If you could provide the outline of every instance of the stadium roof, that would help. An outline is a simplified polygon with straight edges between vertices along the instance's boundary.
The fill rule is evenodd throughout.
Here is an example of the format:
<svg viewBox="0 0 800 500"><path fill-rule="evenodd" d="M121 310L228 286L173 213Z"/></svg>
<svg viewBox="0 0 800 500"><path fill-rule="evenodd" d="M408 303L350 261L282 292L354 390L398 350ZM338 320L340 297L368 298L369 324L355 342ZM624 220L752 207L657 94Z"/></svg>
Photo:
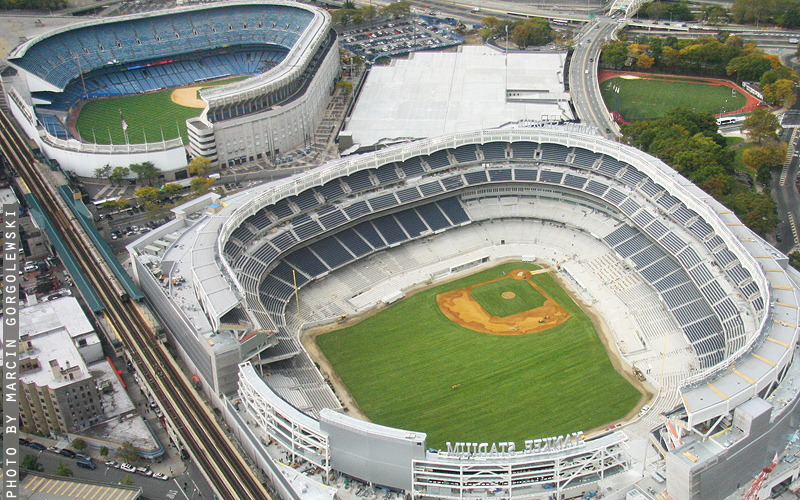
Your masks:
<svg viewBox="0 0 800 500"><path fill-rule="evenodd" d="M512 52L507 55L489 47L465 46L455 53L419 52L404 60L395 60L391 66L373 68L364 85L345 131L352 133L353 141L363 146L375 144L385 139L435 137L447 134L498 127L510 122L547 120L561 121L574 119L569 103L570 97L564 86L564 65L567 53L532 53Z"/></svg>

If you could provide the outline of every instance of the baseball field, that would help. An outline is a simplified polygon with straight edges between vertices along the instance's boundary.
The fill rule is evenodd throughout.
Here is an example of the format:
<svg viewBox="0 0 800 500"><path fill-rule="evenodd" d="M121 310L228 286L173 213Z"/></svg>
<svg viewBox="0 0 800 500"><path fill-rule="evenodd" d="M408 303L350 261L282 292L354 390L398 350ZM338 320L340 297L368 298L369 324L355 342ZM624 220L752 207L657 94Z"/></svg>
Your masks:
<svg viewBox="0 0 800 500"><path fill-rule="evenodd" d="M247 78L249 76L241 76L217 81L133 95L97 99L85 102L79 109L75 125L77 131L84 140L98 144L126 144L126 139L122 127L122 117L127 124L127 143L138 144L146 141L153 142L175 138L180 134L185 144L188 144L185 120L200 115L204 107L197 105L196 94L202 88L222 85Z"/></svg>
<svg viewBox="0 0 800 500"><path fill-rule="evenodd" d="M548 272L530 263L510 262L441 285L429 287L356 324L317 336L316 342L365 415L373 422L403 429L427 432L429 446L442 449L447 441L497 442L514 441L521 445L524 440L592 429L622 417L635 406L642 394L614 369L602 342L590 318Z"/></svg>

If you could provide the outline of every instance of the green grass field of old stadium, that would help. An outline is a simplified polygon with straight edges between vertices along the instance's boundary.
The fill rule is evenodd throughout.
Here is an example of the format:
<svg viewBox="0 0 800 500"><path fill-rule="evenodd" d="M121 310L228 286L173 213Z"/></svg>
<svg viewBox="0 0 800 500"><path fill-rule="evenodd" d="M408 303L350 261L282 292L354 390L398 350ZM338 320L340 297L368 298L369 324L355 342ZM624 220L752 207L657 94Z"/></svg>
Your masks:
<svg viewBox="0 0 800 500"><path fill-rule="evenodd" d="M167 140L177 137L179 132L185 144L189 144L184 120L201 115L202 109L182 106L172 102L171 97L174 88L132 95L96 99L86 102L80 110L76 123L77 130L83 140L99 144L125 144L126 140L121 124L121 114L128 125L128 143L137 144L148 142L160 142L163 138ZM230 83L249 77L243 76L216 81L187 85L209 87Z"/></svg>
<svg viewBox="0 0 800 500"><path fill-rule="evenodd" d="M354 325L318 336L317 343L369 419L383 425L427 433L429 447L444 448L447 441L495 442L514 441L521 447L523 440L588 430L624 416L639 400L641 394L614 369L590 319L548 273L536 274L530 279L572 315L567 321L544 332L524 335L493 335L476 332L450 322L438 308L435 295L501 277L514 269L539 269L530 263L510 262L439 286L432 286ZM532 308L538 299L532 296Z"/></svg>
<svg viewBox="0 0 800 500"><path fill-rule="evenodd" d="M700 112L707 112L713 114L740 109L748 103L746 97L729 87L682 79L628 79L621 77L615 77L600 83L601 92L606 106L610 111L618 111L626 121L644 120L661 118L674 108L682 107ZM615 104L614 87L620 88L618 104Z"/></svg>

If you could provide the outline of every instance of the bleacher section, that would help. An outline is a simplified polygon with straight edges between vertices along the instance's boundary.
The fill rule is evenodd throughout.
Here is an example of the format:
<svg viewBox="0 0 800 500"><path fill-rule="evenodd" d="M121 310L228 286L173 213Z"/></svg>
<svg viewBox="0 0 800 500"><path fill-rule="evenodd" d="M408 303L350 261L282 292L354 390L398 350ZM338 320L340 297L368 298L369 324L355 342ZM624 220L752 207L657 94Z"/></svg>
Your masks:
<svg viewBox="0 0 800 500"><path fill-rule="evenodd" d="M633 261L642 277L656 288L686 335L689 342L694 348L703 368L712 366L724 360L726 345L726 336L719 319L710 308L702 293L686 272L661 249L637 229L627 225L622 225L605 237L604 241L623 258Z"/></svg>
<svg viewBox="0 0 800 500"><path fill-rule="evenodd" d="M276 325L286 325L285 310L293 299L295 278L299 287L374 253L390 254L400 267L414 268L417 261L403 253L404 242L471 222L471 204L487 200L487 195L462 202L457 192L476 193L494 182L498 192L495 204L484 207L492 217L520 220L515 194L498 194L513 181L518 187L539 182L543 191L561 191L583 208L583 217L591 215L593 198L604 211L611 204L622 213L619 225L612 216L597 228L603 240L616 254L629 275L635 267L635 281L613 284L619 289L649 283L665 306L661 314L678 324L703 369L723 361L726 353L744 344L743 304L746 299L756 308L764 306L756 282L708 223L633 166L602 154L550 144L493 142L440 151L355 172L258 210L233 232L223 251L236 269L247 297L257 299ZM366 275L380 272L362 265L359 272ZM742 300L732 300L731 289L741 293ZM359 289L356 276L348 290ZM329 308L328 317L336 312Z"/></svg>

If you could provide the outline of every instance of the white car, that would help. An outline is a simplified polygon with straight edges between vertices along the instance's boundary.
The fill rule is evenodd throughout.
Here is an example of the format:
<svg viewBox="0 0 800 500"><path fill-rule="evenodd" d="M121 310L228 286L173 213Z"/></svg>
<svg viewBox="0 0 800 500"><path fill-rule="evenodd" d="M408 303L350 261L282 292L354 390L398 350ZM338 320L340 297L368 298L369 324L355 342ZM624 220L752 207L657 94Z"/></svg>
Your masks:
<svg viewBox="0 0 800 500"><path fill-rule="evenodd" d="M130 464L126 463L123 463L120 465L120 469L126 472L130 473L134 473L136 472L136 468Z"/></svg>
<svg viewBox="0 0 800 500"><path fill-rule="evenodd" d="M640 417L644 416L651 408L650 405L644 405L641 409L638 415Z"/></svg>
<svg viewBox="0 0 800 500"><path fill-rule="evenodd" d="M169 476L166 475L162 473L155 473L151 476L154 478L166 481L169 480Z"/></svg>

